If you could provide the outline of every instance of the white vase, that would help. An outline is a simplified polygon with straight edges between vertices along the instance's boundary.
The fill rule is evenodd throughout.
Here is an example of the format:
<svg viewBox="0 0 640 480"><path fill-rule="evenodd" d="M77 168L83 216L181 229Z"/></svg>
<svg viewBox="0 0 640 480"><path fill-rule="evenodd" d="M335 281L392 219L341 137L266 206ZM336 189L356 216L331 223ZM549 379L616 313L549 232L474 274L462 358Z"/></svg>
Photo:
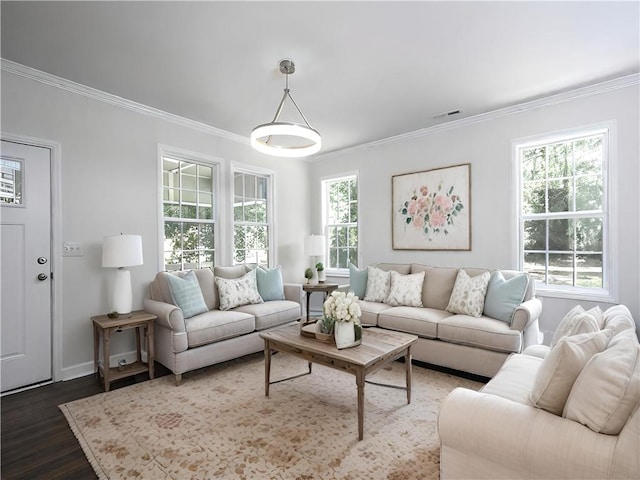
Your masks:
<svg viewBox="0 0 640 480"><path fill-rule="evenodd" d="M336 345L338 349L354 346L355 342L355 324L351 321L346 322L336 322L334 325L334 334Z"/></svg>
<svg viewBox="0 0 640 480"><path fill-rule="evenodd" d="M325 270L320 270L322 271L317 271L318 277L318 281L321 283L325 282L326 278Z"/></svg>

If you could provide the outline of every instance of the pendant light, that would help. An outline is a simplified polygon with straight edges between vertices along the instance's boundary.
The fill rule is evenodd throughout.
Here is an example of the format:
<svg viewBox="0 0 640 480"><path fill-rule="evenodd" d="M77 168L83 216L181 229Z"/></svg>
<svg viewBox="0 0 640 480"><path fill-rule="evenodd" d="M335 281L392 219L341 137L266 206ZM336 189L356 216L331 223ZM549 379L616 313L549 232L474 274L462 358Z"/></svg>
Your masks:
<svg viewBox="0 0 640 480"><path fill-rule="evenodd" d="M284 157L305 157L318 152L321 147L321 138L319 133L310 126L306 118L291 96L288 84L288 77L295 72L295 63L289 59L282 59L279 64L279 71L285 75L285 84L284 93L273 120L269 123L261 124L254 128L251 134L251 144L256 150L269 155ZM285 122L278 121L287 98L292 102L305 124Z"/></svg>

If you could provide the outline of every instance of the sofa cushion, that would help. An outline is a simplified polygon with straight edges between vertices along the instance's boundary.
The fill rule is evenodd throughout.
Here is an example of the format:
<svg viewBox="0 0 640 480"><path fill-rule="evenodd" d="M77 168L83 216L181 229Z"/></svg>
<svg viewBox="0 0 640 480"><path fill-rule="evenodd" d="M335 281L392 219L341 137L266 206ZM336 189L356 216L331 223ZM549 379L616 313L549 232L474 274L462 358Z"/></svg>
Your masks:
<svg viewBox="0 0 640 480"><path fill-rule="evenodd" d="M596 432L612 435L618 435L640 402L640 346L634 330L625 330L612 338L606 350L593 356L578 376L568 398L563 415L567 418L583 424Z"/></svg>
<svg viewBox="0 0 640 480"><path fill-rule="evenodd" d="M430 338L437 338L438 322L444 318L448 318L451 314L445 311L426 308L421 308L401 306L386 309L379 313L378 318L378 326L417 335L421 337Z"/></svg>
<svg viewBox="0 0 640 480"><path fill-rule="evenodd" d="M491 273L484 304L484 315L503 321L510 324L516 309L523 301L529 282L529 278L527 274L522 273L511 277L507 281L501 271L496 270Z"/></svg>
<svg viewBox="0 0 640 480"><path fill-rule="evenodd" d="M481 316L483 311L485 297L490 276L489 272L485 272L475 276L471 277L464 269L460 269L446 310L450 312L469 315L476 317Z"/></svg>
<svg viewBox="0 0 640 480"><path fill-rule="evenodd" d="M176 274L170 274L165 277L169 288L173 304L179 307L182 311L185 319L201 313L207 312L208 309L203 297L197 277L193 271L188 271L182 275Z"/></svg>
<svg viewBox="0 0 640 480"><path fill-rule="evenodd" d="M255 320L253 316L242 312L213 310L193 317L185 320L185 325L189 348L212 343L253 332L255 329Z"/></svg>
<svg viewBox="0 0 640 480"><path fill-rule="evenodd" d="M255 270L251 270L243 276L239 278L229 279L218 277L215 280L218 287L220 302L220 310L228 310L243 305L259 303L263 302L262 298L259 293L257 287Z"/></svg>
<svg viewBox="0 0 640 480"><path fill-rule="evenodd" d="M607 328L613 330L615 335L616 334L628 329L635 330L636 326L632 316L628 308L624 305L616 305L609 308L603 313L602 318L603 323L602 328Z"/></svg>
<svg viewBox="0 0 640 480"><path fill-rule="evenodd" d="M370 302L363 300L359 301L361 312L360 322L364 325L371 325L376 326L378 323L378 316L380 312L387 310L392 307L383 303L379 302Z"/></svg>
<svg viewBox="0 0 640 480"><path fill-rule="evenodd" d="M423 286L422 302L424 307L442 310L446 309L457 277L458 269L454 268L431 267L417 264L412 264L411 269L411 273L418 273L425 270L425 280Z"/></svg>
<svg viewBox="0 0 640 480"><path fill-rule="evenodd" d="M213 272L215 277L219 277L227 279L232 279L239 278L243 276L251 270L251 269L244 265L238 265L234 266L215 266Z"/></svg>
<svg viewBox="0 0 640 480"><path fill-rule="evenodd" d="M497 373L481 390L483 393L496 395L525 405L530 405L530 395L536 374L543 360L541 358L519 354L511 354Z"/></svg>
<svg viewBox="0 0 640 480"><path fill-rule="evenodd" d="M255 330L259 331L300 319L300 305L296 302L285 300L276 300L274 301L269 301L259 304L244 305L236 308L232 311L246 313L255 316Z"/></svg>
<svg viewBox="0 0 640 480"><path fill-rule="evenodd" d="M550 351L546 356L537 372L530 398L533 405L556 415L561 415L572 387L579 374L591 357L605 349L612 335L611 331L606 330L564 337Z"/></svg>
<svg viewBox="0 0 640 480"><path fill-rule="evenodd" d="M393 306L402 306L423 307L422 300L422 294L425 272L403 275L400 274L395 271L390 271L390 286L389 293L385 301L386 304Z"/></svg>
<svg viewBox="0 0 640 480"><path fill-rule="evenodd" d="M380 263L375 265L375 267L381 270L386 271L395 271L401 275L405 275L411 273L411 264L404 264L384 263Z"/></svg>
<svg viewBox="0 0 640 480"><path fill-rule="evenodd" d="M504 322L487 317L474 317L460 314L458 315L452 315L442 320L438 323L438 338L442 340L460 344L473 346L485 349L503 352L520 352L522 345L522 334L517 330L513 330Z"/></svg>
<svg viewBox="0 0 640 480"><path fill-rule="evenodd" d="M585 333L597 332L601 329L596 318L598 314L596 310L585 312L581 305L577 305L570 310L564 317L556 329L550 343L551 347L555 346L563 337Z"/></svg>
<svg viewBox="0 0 640 480"><path fill-rule="evenodd" d="M279 265L271 269L266 269L259 267L255 268L257 287L258 291L263 301L280 300L284 300L285 298L282 274L281 268Z"/></svg>
<svg viewBox="0 0 640 480"><path fill-rule="evenodd" d="M350 284L350 291L353 291L356 296L360 299L363 299L365 295L367 285L368 273L368 269L366 268L361 270L352 264L349 264Z"/></svg>
<svg viewBox="0 0 640 480"><path fill-rule="evenodd" d="M368 272L367 285L364 300L374 302L384 302L388 295L390 287L390 271L385 271L378 268L367 266Z"/></svg>

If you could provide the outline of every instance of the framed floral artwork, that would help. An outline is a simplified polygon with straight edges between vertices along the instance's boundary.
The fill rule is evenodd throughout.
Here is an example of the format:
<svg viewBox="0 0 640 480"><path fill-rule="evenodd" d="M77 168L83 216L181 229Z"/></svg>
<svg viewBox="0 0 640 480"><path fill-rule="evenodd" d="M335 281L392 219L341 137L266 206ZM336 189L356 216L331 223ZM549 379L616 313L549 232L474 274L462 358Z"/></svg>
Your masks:
<svg viewBox="0 0 640 480"><path fill-rule="evenodd" d="M392 242L394 250L471 250L471 208L470 185L470 163L411 173L395 175L392 178Z"/></svg>

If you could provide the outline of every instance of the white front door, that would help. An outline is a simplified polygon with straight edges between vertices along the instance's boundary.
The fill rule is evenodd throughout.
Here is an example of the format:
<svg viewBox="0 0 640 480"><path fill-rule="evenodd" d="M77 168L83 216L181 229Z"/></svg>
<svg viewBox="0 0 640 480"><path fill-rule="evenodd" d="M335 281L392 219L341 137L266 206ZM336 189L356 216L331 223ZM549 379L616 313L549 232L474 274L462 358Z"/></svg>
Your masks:
<svg viewBox="0 0 640 480"><path fill-rule="evenodd" d="M1 253L0 300L1 327L0 376L2 392L52 379L51 357L52 341L51 258L51 153L49 149L2 140L0 155L0 246Z"/></svg>

